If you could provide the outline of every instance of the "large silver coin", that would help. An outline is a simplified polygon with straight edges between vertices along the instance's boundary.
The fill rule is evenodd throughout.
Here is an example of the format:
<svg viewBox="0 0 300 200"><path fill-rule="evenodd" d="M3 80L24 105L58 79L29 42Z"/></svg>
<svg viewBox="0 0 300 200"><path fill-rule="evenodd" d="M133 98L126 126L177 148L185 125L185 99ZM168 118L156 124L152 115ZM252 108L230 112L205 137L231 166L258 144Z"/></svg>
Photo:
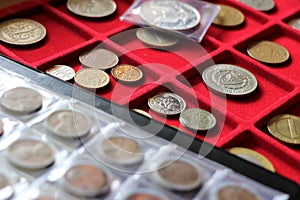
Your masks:
<svg viewBox="0 0 300 200"><path fill-rule="evenodd" d="M275 6L275 4L273 0L238 0L241 2L259 11L268 11L274 8Z"/></svg>
<svg viewBox="0 0 300 200"><path fill-rule="evenodd" d="M296 18L298 19L293 19L287 23L290 25L290 26L300 31L300 18Z"/></svg>
<svg viewBox="0 0 300 200"><path fill-rule="evenodd" d="M165 92L167 93L161 93L157 95L148 99L148 104L150 108L158 113L168 115L175 115L180 113L185 109L186 105L186 104L183 98L177 95L178 94L171 93Z"/></svg>
<svg viewBox="0 0 300 200"><path fill-rule="evenodd" d="M203 80L207 86L215 91L225 94L232 97L237 97L246 95L252 93L257 87L257 81L254 75L250 72L240 67L234 65L226 64L217 64L212 66L211 66L203 71L202 76Z"/></svg>
<svg viewBox="0 0 300 200"><path fill-rule="evenodd" d="M140 13L141 18L147 23L153 26L169 30L184 30L192 28L199 24L201 16L197 10L192 6L186 3L174 0L151 0L142 4L141 8Z"/></svg>
<svg viewBox="0 0 300 200"><path fill-rule="evenodd" d="M202 131L212 129L216 124L216 119L212 114L205 110L197 108L191 108L185 110L180 114L180 118L179 119L181 124L188 128L195 130L199 130Z"/></svg>

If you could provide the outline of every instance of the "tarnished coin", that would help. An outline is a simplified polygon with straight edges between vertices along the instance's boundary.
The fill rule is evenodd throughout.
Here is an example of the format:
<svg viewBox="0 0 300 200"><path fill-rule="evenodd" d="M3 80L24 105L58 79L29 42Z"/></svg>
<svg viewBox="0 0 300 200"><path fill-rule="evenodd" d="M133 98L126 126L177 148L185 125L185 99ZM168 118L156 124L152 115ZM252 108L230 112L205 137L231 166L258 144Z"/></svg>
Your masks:
<svg viewBox="0 0 300 200"><path fill-rule="evenodd" d="M137 38L146 44L157 47L168 47L173 46L179 42L179 38L177 37L176 37L170 33L159 31L154 29L144 28L139 28L136 32L136 34Z"/></svg>
<svg viewBox="0 0 300 200"><path fill-rule="evenodd" d="M300 31L300 18L296 18L298 19L293 19L287 23L290 25L290 26Z"/></svg>
<svg viewBox="0 0 300 200"><path fill-rule="evenodd" d="M68 169L65 173L63 177L63 183L65 188L71 193L80 196L88 197L92 197L103 194L108 191L110 183L108 177L107 173L104 170L97 166L90 164L76 164Z"/></svg>
<svg viewBox="0 0 300 200"><path fill-rule="evenodd" d="M233 154L248 161L264 168L270 171L275 172L274 166L272 164L266 157L259 153L250 149L246 148L238 147L233 147L235 148L230 148L228 151Z"/></svg>
<svg viewBox="0 0 300 200"><path fill-rule="evenodd" d="M25 19L19 18L17 19L11 19L0 23L0 40L7 43L15 45L28 45L36 43L42 40L46 35L46 30L44 26L38 22L30 19Z"/></svg>
<svg viewBox="0 0 300 200"><path fill-rule="evenodd" d="M263 40L263 41L256 42L252 44L247 47L247 52L249 56L261 62L271 64L279 64L284 62L288 60L289 58L289 54L288 50L284 47L276 43L271 41L267 41Z"/></svg>
<svg viewBox="0 0 300 200"><path fill-rule="evenodd" d="M253 92L257 87L257 81L255 77L252 73L247 70L237 66L228 64L217 64L207 68L203 71L202 76L203 80L208 87L217 92L223 93L231 97L238 97L247 95Z"/></svg>
<svg viewBox="0 0 300 200"><path fill-rule="evenodd" d="M243 23L245 19L244 15L242 12L235 8L230 6L224 5L218 5L220 6L220 10L213 22L213 24L224 26L237 26Z"/></svg>
<svg viewBox="0 0 300 200"><path fill-rule="evenodd" d="M195 130L199 130L202 131L212 129L216 124L216 118L210 113L205 110L197 108L192 108L182 111L182 112L179 119L181 124L188 128Z"/></svg>
<svg viewBox="0 0 300 200"><path fill-rule="evenodd" d="M84 136L88 134L92 125L91 118L90 120L89 116L83 113L72 110L66 109L62 109L64 110L59 110L55 111L48 116L45 122L45 124L49 131L54 134L61 137L66 138L76 138Z"/></svg>
<svg viewBox="0 0 300 200"><path fill-rule="evenodd" d="M174 0L150 0L142 4L140 12L140 16L145 22L149 24L163 29L172 30L184 30L192 28L199 24L201 16L197 10L192 6L186 3L180 1Z"/></svg>
<svg viewBox="0 0 300 200"><path fill-rule="evenodd" d="M275 4L274 0L238 0L241 2L259 11L268 11L272 10L275 6Z"/></svg>
<svg viewBox="0 0 300 200"><path fill-rule="evenodd" d="M132 110L145 116L149 118L152 118L150 114L143 110L139 109L132 109Z"/></svg>
<svg viewBox="0 0 300 200"><path fill-rule="evenodd" d="M110 81L109 76L107 73L101 70L95 69L81 69L81 70L77 72L74 78L75 82L82 87L89 89L98 89L106 86L109 82Z"/></svg>
<svg viewBox="0 0 300 200"><path fill-rule="evenodd" d="M68 81L74 78L75 74L75 73L74 69L66 65L55 65L46 70L46 73L58 78L64 81Z"/></svg>
<svg viewBox="0 0 300 200"><path fill-rule="evenodd" d="M117 7L116 3L112 0L68 0L67 3L67 8L73 13L81 16L94 18L103 17L110 15L115 12L115 11Z"/></svg>
<svg viewBox="0 0 300 200"><path fill-rule="evenodd" d="M300 118L294 115L288 114L279 114L281 115L277 115L270 120L267 124L268 131L276 138L284 142L291 144L300 144Z"/></svg>
<svg viewBox="0 0 300 200"><path fill-rule="evenodd" d="M26 169L39 170L47 167L53 163L55 159L55 152L53 148L48 144L46 142L40 141L36 139L31 139L27 138L29 139L20 139L14 142L8 147L7 152L8 153L7 157L10 162L15 165Z"/></svg>
<svg viewBox="0 0 300 200"><path fill-rule="evenodd" d="M0 191L1 197L0 195L1 200L11 199L9 198L14 194L14 190L9 180L4 174L0 173Z"/></svg>
<svg viewBox="0 0 300 200"><path fill-rule="evenodd" d="M143 76L143 72L138 68L132 65L126 64L120 64L122 65L118 65L113 68L112 67L111 73L114 78L121 81L126 82L130 82L128 83L135 82L141 80Z"/></svg>
<svg viewBox="0 0 300 200"><path fill-rule="evenodd" d="M14 113L12 114L23 115L28 114L36 111L42 107L42 103L43 99L42 95L37 91L29 88L21 87L16 87L18 88L11 89L5 92L2 96L0 100L1 105L8 111Z"/></svg>
<svg viewBox="0 0 300 200"><path fill-rule="evenodd" d="M166 115L175 115L180 113L185 109L186 105L186 104L183 98L178 95L173 93L165 92L166 93L161 93L152 97L148 99L148 104L150 108L158 113Z"/></svg>
<svg viewBox="0 0 300 200"><path fill-rule="evenodd" d="M79 56L79 60L84 66L92 68L103 69L103 70L111 68L115 66L119 61L119 60L118 56L114 53L110 51L105 49L96 48L84 53Z"/></svg>

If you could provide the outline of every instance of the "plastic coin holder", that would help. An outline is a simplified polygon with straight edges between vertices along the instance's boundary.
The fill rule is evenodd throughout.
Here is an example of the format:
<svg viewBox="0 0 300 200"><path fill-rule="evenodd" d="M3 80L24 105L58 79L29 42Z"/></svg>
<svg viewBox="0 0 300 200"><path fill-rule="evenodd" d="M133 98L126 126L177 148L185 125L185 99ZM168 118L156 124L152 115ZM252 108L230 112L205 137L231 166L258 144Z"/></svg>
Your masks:
<svg viewBox="0 0 300 200"><path fill-rule="evenodd" d="M0 133L0 150L2 149L1 146L2 146L1 144L5 139L5 138L9 137L12 131L20 124L22 124L22 122L16 120L1 114L0 115Z"/></svg>

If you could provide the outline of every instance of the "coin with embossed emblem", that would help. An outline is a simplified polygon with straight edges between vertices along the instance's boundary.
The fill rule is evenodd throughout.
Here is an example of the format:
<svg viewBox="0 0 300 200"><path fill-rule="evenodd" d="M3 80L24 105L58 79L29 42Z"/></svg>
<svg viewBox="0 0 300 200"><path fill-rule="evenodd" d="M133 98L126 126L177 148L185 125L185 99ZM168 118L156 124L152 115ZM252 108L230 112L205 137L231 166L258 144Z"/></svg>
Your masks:
<svg viewBox="0 0 300 200"><path fill-rule="evenodd" d="M263 41L256 42L252 44L247 47L247 52L249 56L261 62L271 64L279 64L284 62L288 60L289 58L289 54L288 50L284 47L274 42L270 41L263 40Z"/></svg>
<svg viewBox="0 0 300 200"><path fill-rule="evenodd" d="M46 35L46 30L44 26L38 22L30 19L26 19L18 18L16 19L11 19L0 23L0 40L7 43L15 45L28 45L36 43L42 40Z"/></svg>
<svg viewBox="0 0 300 200"><path fill-rule="evenodd" d="M252 73L247 70L237 66L229 64L217 64L207 68L203 71L202 76L203 80L208 87L217 92L225 94L231 97L239 97L247 95L253 92L257 87L257 81L255 77Z"/></svg>
<svg viewBox="0 0 300 200"><path fill-rule="evenodd" d="M289 114L279 114L274 117L270 120L268 121L267 126L269 132L276 138L284 142L291 144L300 144L300 118L297 116Z"/></svg>
<svg viewBox="0 0 300 200"><path fill-rule="evenodd" d="M150 108L158 113L166 115L175 115L180 113L185 109L186 105L186 104L183 98L178 95L173 93L165 92L166 93L161 93L152 97L148 99L148 104Z"/></svg>
<svg viewBox="0 0 300 200"><path fill-rule="evenodd" d="M197 10L192 6L186 3L180 1L172 0L150 0L142 4L140 12L140 17L147 23L153 26L169 30L184 30L192 28L199 24L201 16Z"/></svg>
<svg viewBox="0 0 300 200"><path fill-rule="evenodd" d="M143 72L138 68L132 65L126 64L120 64L122 65L118 65L113 68L112 67L111 73L114 78L121 81L126 82L135 82L141 80L143 76Z"/></svg>
<svg viewBox="0 0 300 200"><path fill-rule="evenodd" d="M76 14L81 16L93 18L104 17L110 15L115 12L115 11L117 7L116 3L112 0L68 0L67 3L67 8L72 12Z"/></svg>
<svg viewBox="0 0 300 200"><path fill-rule="evenodd" d="M298 19L293 19L288 22L289 25L295 29L299 30L300 32L300 18L296 18Z"/></svg>
<svg viewBox="0 0 300 200"><path fill-rule="evenodd" d="M220 10L213 22L213 24L224 26L237 26L243 23L245 19L244 15L242 12L235 8L230 6L224 5L218 5L220 6Z"/></svg>
<svg viewBox="0 0 300 200"><path fill-rule="evenodd" d="M54 65L46 70L46 73L58 78L64 81L68 81L74 78L75 74L75 73L74 69L66 65Z"/></svg>
<svg viewBox="0 0 300 200"><path fill-rule="evenodd" d="M241 2L259 11L268 11L272 10L275 6L275 4L274 0L238 0Z"/></svg>
<svg viewBox="0 0 300 200"><path fill-rule="evenodd" d="M195 130L199 130L202 131L212 129L216 124L216 118L210 113L205 110L197 108L192 108L182 111L182 112L179 119L181 124L188 128Z"/></svg>
<svg viewBox="0 0 300 200"><path fill-rule="evenodd" d="M80 86L89 89L98 89L106 86L109 82L110 81L109 76L107 73L101 70L95 69L89 68L91 69L82 69L76 73L75 77L74 78L75 82Z"/></svg>

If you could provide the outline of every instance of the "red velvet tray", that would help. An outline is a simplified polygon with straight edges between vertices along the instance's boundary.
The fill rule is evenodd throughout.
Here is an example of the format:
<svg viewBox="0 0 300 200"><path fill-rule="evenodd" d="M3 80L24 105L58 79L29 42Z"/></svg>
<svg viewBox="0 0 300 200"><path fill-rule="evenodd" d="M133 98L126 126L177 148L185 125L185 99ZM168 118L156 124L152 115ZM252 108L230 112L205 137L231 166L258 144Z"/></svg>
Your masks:
<svg viewBox="0 0 300 200"><path fill-rule="evenodd" d="M269 12L259 12L235 0L229 0L209 1L215 3L226 4L237 8L244 13L246 20L243 25L233 28L226 28L212 25L201 43L204 51L193 51L192 47L187 48L179 45L169 51L158 50L149 48L137 39L134 33L129 31L136 26L118 19L131 4L133 0L115 0L117 7L116 13L109 17L98 19L91 19L77 16L69 11L66 6L66 1L52 0L50 1L25 1L0 10L1 20L19 17L33 19L43 24L47 30L47 37L40 43L27 47L18 47L1 43L0 52L7 56L39 70L45 71L54 64L66 64L72 67L77 71L82 68L78 59L80 54L100 44L120 55L120 62L140 66L145 76L142 85L132 85L118 84L110 74L110 85L104 89L97 91L97 95L121 105L129 107L142 109L150 113L153 118L168 125L178 127L186 133L225 149L238 146L252 149L266 156L273 164L277 173L300 184L300 151L299 147L286 144L276 139L267 132L266 124L275 114L288 113L300 116L300 108L297 103L300 99L299 61L300 50L299 46L300 32L287 25L288 20L300 17L300 5L299 0L275 0L276 8ZM190 97L195 96L200 107L209 110L213 109L218 120L225 118L224 124L220 122L210 135L195 133L181 126L178 117L165 118L149 110L147 103L148 98L162 91L172 91L187 99ZM259 84L258 90L251 96L241 99L225 99L226 107L212 105L212 99L225 103L222 98L208 90L196 69L201 71L210 64L211 59L216 63L227 63L241 66L254 74ZM290 60L282 65L274 66L263 64L249 57L246 52L246 47L251 43L262 39L273 41L286 47L290 54ZM192 64L175 53L179 52L187 55L194 60ZM187 102L188 107L197 106L193 102ZM127 37L121 37L124 31L128 31ZM183 80L188 80L188 84Z"/></svg>

